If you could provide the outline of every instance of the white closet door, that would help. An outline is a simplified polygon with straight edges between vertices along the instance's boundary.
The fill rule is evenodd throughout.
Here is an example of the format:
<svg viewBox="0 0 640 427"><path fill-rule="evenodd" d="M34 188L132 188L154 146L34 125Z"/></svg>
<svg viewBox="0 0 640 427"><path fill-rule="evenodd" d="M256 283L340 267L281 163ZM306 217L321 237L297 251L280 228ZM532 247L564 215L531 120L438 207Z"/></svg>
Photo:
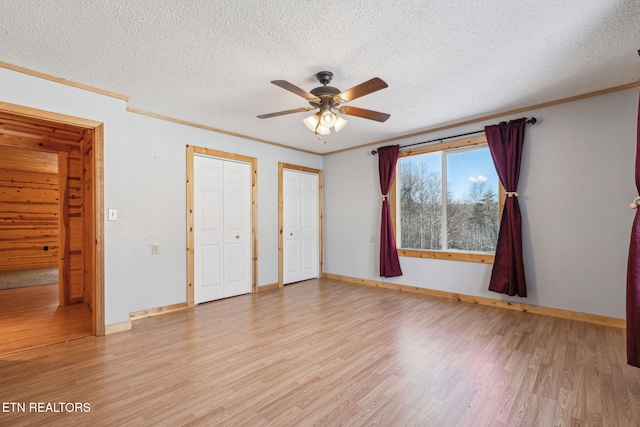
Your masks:
<svg viewBox="0 0 640 427"><path fill-rule="evenodd" d="M223 297L223 280L222 276L223 250L223 161L208 157L194 156L194 249L195 253L194 262L195 277L194 292L195 304L218 299Z"/></svg>
<svg viewBox="0 0 640 427"><path fill-rule="evenodd" d="M284 169L283 174L283 274L283 283L286 284L318 277L318 190L318 176L314 174L294 171Z"/></svg>
<svg viewBox="0 0 640 427"><path fill-rule="evenodd" d="M283 284L299 281L301 276L300 271L300 247L299 204L298 173L288 170L283 170Z"/></svg>
<svg viewBox="0 0 640 427"><path fill-rule="evenodd" d="M227 297L251 292L251 170L248 164L232 162L206 156L194 156L194 270L195 275L194 292L194 300L196 304Z"/></svg>
<svg viewBox="0 0 640 427"><path fill-rule="evenodd" d="M223 272L224 288L223 297L228 297L252 292L251 290L251 169L249 164L225 161L224 166L224 262Z"/></svg>

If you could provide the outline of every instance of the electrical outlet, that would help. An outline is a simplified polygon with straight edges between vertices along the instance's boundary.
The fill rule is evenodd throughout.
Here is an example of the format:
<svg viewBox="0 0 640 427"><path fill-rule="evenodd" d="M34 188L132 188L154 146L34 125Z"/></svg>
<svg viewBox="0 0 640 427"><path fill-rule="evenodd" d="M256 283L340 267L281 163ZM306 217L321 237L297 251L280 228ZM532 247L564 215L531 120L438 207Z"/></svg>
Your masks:
<svg viewBox="0 0 640 427"><path fill-rule="evenodd" d="M118 217L118 214L117 209L111 208L109 208L108 211L108 220L111 221L117 221Z"/></svg>
<svg viewBox="0 0 640 427"><path fill-rule="evenodd" d="M152 244L151 247L151 253L154 254L159 254L160 252L159 244Z"/></svg>

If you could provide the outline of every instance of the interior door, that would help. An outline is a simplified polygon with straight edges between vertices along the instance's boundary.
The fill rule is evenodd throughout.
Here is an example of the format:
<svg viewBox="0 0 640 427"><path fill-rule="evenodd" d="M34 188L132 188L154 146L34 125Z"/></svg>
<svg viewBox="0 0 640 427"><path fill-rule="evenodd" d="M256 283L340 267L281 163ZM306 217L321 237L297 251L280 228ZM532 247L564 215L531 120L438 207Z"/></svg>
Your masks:
<svg viewBox="0 0 640 427"><path fill-rule="evenodd" d="M286 284L318 277L318 179L316 174L295 171L284 169L283 175L283 283Z"/></svg>
<svg viewBox="0 0 640 427"><path fill-rule="evenodd" d="M223 211L223 162L218 159L201 156L194 156L194 244L195 257L194 262L195 279L194 290L194 300L196 304L221 298L223 297L223 286L222 273L223 251L222 244L223 238L222 227Z"/></svg>
<svg viewBox="0 0 640 427"><path fill-rule="evenodd" d="M194 159L194 269L195 275L194 300L196 304L251 292L251 169L249 164L196 155Z"/></svg>
<svg viewBox="0 0 640 427"><path fill-rule="evenodd" d="M223 242L224 246L223 267L223 298L251 292L251 176L251 168L249 164L229 161L224 161L223 175L224 179L224 210L223 227L224 231Z"/></svg>

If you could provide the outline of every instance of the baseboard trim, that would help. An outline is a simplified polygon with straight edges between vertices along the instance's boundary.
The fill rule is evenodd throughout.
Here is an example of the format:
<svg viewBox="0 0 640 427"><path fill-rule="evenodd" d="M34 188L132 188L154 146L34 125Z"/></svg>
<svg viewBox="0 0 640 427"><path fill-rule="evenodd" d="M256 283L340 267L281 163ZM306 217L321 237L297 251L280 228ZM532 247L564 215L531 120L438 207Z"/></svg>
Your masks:
<svg viewBox="0 0 640 427"><path fill-rule="evenodd" d="M455 300L463 302L492 306L500 308L549 316L619 328L626 328L626 320L622 319L586 313L546 307L480 297L473 296L405 285L385 282L327 273L323 273L323 277L358 284L414 293Z"/></svg>
<svg viewBox="0 0 640 427"><path fill-rule="evenodd" d="M184 302L171 305L150 309L133 312L129 314L129 321L133 321L155 316L169 313L186 309L188 307L187 302Z"/></svg>
<svg viewBox="0 0 640 427"><path fill-rule="evenodd" d="M108 335L113 334L130 330L132 329L132 322L130 321L124 321L126 322L114 323L116 324L105 325L104 335Z"/></svg>
<svg viewBox="0 0 640 427"><path fill-rule="evenodd" d="M271 284L260 286L257 287L257 291L258 293L272 290L279 289L279 285L278 283L275 283Z"/></svg>

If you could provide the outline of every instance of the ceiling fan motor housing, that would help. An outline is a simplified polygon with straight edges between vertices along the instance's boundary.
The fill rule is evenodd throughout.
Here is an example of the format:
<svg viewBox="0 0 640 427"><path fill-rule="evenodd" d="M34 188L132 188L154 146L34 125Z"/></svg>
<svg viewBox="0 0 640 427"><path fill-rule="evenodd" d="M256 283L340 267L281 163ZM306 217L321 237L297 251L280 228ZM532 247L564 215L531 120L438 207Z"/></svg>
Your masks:
<svg viewBox="0 0 640 427"><path fill-rule="evenodd" d="M329 71L322 71L318 73L317 72L316 77L323 86L318 87L311 90L310 93L316 96L321 99L321 103L310 101L310 106L317 107L324 104L328 104L332 107L337 107L338 103L333 102L333 97L341 92L339 89L331 86L327 86L333 78L333 73Z"/></svg>
<svg viewBox="0 0 640 427"><path fill-rule="evenodd" d="M326 85L330 83L333 78L333 73L329 71L322 71L316 74L316 76L317 80L322 84L326 86Z"/></svg>
<svg viewBox="0 0 640 427"><path fill-rule="evenodd" d="M321 101L320 103L309 101L310 105L314 107L317 107L322 104L329 104L333 107L335 107L339 104L333 102L334 96L342 92L338 89L330 86L321 86L311 90L310 93L318 97Z"/></svg>

